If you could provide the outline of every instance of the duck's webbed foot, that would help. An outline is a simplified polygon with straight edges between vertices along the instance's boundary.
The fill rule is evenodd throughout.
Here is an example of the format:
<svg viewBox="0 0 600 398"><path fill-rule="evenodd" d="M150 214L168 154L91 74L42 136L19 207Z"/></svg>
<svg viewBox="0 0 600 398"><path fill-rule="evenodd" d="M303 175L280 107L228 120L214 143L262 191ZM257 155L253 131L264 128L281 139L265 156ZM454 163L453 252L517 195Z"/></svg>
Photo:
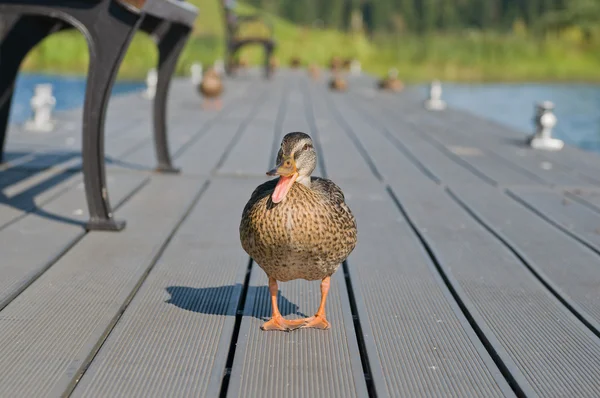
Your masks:
<svg viewBox="0 0 600 398"><path fill-rule="evenodd" d="M325 315L315 315L304 320L304 324L299 327L304 328L309 328L324 329L322 330L328 329L332 326L330 324L325 317Z"/></svg>
<svg viewBox="0 0 600 398"><path fill-rule="evenodd" d="M330 277L328 276L323 279L321 283L321 302L317 313L313 316L305 319L305 323L300 327L303 328L330 329L330 324L326 318L325 311L326 301L330 285Z"/></svg>
<svg viewBox="0 0 600 398"><path fill-rule="evenodd" d="M285 319L281 316L273 316L273 318L262 325L260 329L267 331L273 330L286 331L291 331L299 328L306 323L306 319L288 320Z"/></svg>

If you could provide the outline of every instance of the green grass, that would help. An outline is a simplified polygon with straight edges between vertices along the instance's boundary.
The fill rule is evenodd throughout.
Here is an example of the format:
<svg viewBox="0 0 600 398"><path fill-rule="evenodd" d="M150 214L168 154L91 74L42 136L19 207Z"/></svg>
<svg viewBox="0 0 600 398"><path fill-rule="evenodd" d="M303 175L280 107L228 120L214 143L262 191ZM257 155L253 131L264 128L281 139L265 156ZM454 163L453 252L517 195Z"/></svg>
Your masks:
<svg viewBox="0 0 600 398"><path fill-rule="evenodd" d="M333 30L323 30L300 27L280 18L268 15L274 26L278 46L276 54L282 65L286 65L292 56L300 54L305 64L313 62L325 66L333 55L359 58L365 71L382 75L391 67L399 68L401 78L408 82L428 81L434 78L457 81L600 81L600 40L585 42L578 31L572 30L543 38L533 38L521 29L509 34L468 32L420 37L409 35L390 35L369 41L361 34L347 34ZM88 54L86 42L77 31L58 33L47 39L29 54L23 65L23 70L55 73L85 74L88 66ZM218 0L190 0L201 9L194 31L179 61L177 73L181 75L188 74L192 62L212 63L223 55L223 22ZM119 72L121 78L143 79L148 69L156 65L157 55L156 50L149 37L140 32L134 39ZM262 64L262 51L258 46L242 51L253 64ZM240 3L239 8L242 13L256 11Z"/></svg>

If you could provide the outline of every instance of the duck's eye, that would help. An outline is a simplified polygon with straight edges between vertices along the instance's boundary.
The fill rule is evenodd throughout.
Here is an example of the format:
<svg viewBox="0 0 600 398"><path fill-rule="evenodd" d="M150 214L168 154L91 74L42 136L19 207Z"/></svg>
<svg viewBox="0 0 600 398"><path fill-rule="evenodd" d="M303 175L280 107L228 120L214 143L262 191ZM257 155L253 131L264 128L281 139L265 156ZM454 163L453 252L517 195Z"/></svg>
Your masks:
<svg viewBox="0 0 600 398"><path fill-rule="evenodd" d="M304 151L311 149L312 147L312 145L310 144L305 144L303 148L303 150L306 150Z"/></svg>

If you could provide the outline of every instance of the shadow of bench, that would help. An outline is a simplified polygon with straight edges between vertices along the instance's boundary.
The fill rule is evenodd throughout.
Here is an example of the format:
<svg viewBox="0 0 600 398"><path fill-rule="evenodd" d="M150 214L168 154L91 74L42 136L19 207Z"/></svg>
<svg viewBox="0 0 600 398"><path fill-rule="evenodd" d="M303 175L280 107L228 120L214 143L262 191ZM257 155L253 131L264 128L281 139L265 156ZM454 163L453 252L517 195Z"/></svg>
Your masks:
<svg viewBox="0 0 600 398"><path fill-rule="evenodd" d="M226 6L226 0L223 0L223 7L225 18L226 32L225 37L226 41L225 46L225 70L228 76L232 76L235 70L234 63L236 53L243 47L256 44L262 46L265 54L264 62L265 78L271 77L273 70L270 60L276 46L272 24L268 21L263 19L260 15L237 15L232 8ZM263 32L256 33L256 31L248 33L244 32L250 27L257 27Z"/></svg>
<svg viewBox="0 0 600 398"><path fill-rule="evenodd" d="M77 29L86 37L89 50L89 65L83 110L82 143L83 170L86 195L90 216L87 228L91 230L122 230L126 221L114 220L107 192L104 158L104 124L107 107L113 85L122 60L135 33L139 30L146 32L153 38L158 48L158 78L153 107L154 140L159 172L178 172L172 164L168 146L166 124L166 104L170 82L180 54L189 37L198 12L194 6L180 0L0 0L0 160L1 164L15 82L21 63L30 50L50 34L68 29Z"/></svg>

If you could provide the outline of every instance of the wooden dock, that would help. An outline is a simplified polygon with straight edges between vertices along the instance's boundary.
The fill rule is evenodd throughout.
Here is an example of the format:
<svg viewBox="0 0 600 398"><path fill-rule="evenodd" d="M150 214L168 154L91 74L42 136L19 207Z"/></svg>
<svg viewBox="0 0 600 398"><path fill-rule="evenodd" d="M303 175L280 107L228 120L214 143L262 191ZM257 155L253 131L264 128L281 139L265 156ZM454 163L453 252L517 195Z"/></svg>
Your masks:
<svg viewBox="0 0 600 398"><path fill-rule="evenodd" d="M169 103L170 147L182 175L156 175L151 133L150 102L136 93L114 98L108 111L106 149L110 197L117 217L129 221L124 232L85 232L87 213L80 169L80 109L58 114L58 129L50 134L28 133L13 125L8 137L6 165L0 167L0 397L459 397L600 397L600 156L568 147L556 154L525 148L522 134L459 111L428 112L414 93L386 94L376 91L370 77L349 77L349 93L328 92L326 81L312 82L304 71L281 70L268 82L254 70L227 81L223 111L201 111L198 95L187 80L174 80ZM318 174L332 179L342 188L358 222L359 244L333 279L327 307L331 330L298 330L290 333L261 331L259 327L270 314L266 274L241 249L238 230L243 205L273 165L281 137L289 131L307 131L315 141L319 157ZM313 315L320 299L319 282L281 282L280 310L287 317Z"/></svg>

